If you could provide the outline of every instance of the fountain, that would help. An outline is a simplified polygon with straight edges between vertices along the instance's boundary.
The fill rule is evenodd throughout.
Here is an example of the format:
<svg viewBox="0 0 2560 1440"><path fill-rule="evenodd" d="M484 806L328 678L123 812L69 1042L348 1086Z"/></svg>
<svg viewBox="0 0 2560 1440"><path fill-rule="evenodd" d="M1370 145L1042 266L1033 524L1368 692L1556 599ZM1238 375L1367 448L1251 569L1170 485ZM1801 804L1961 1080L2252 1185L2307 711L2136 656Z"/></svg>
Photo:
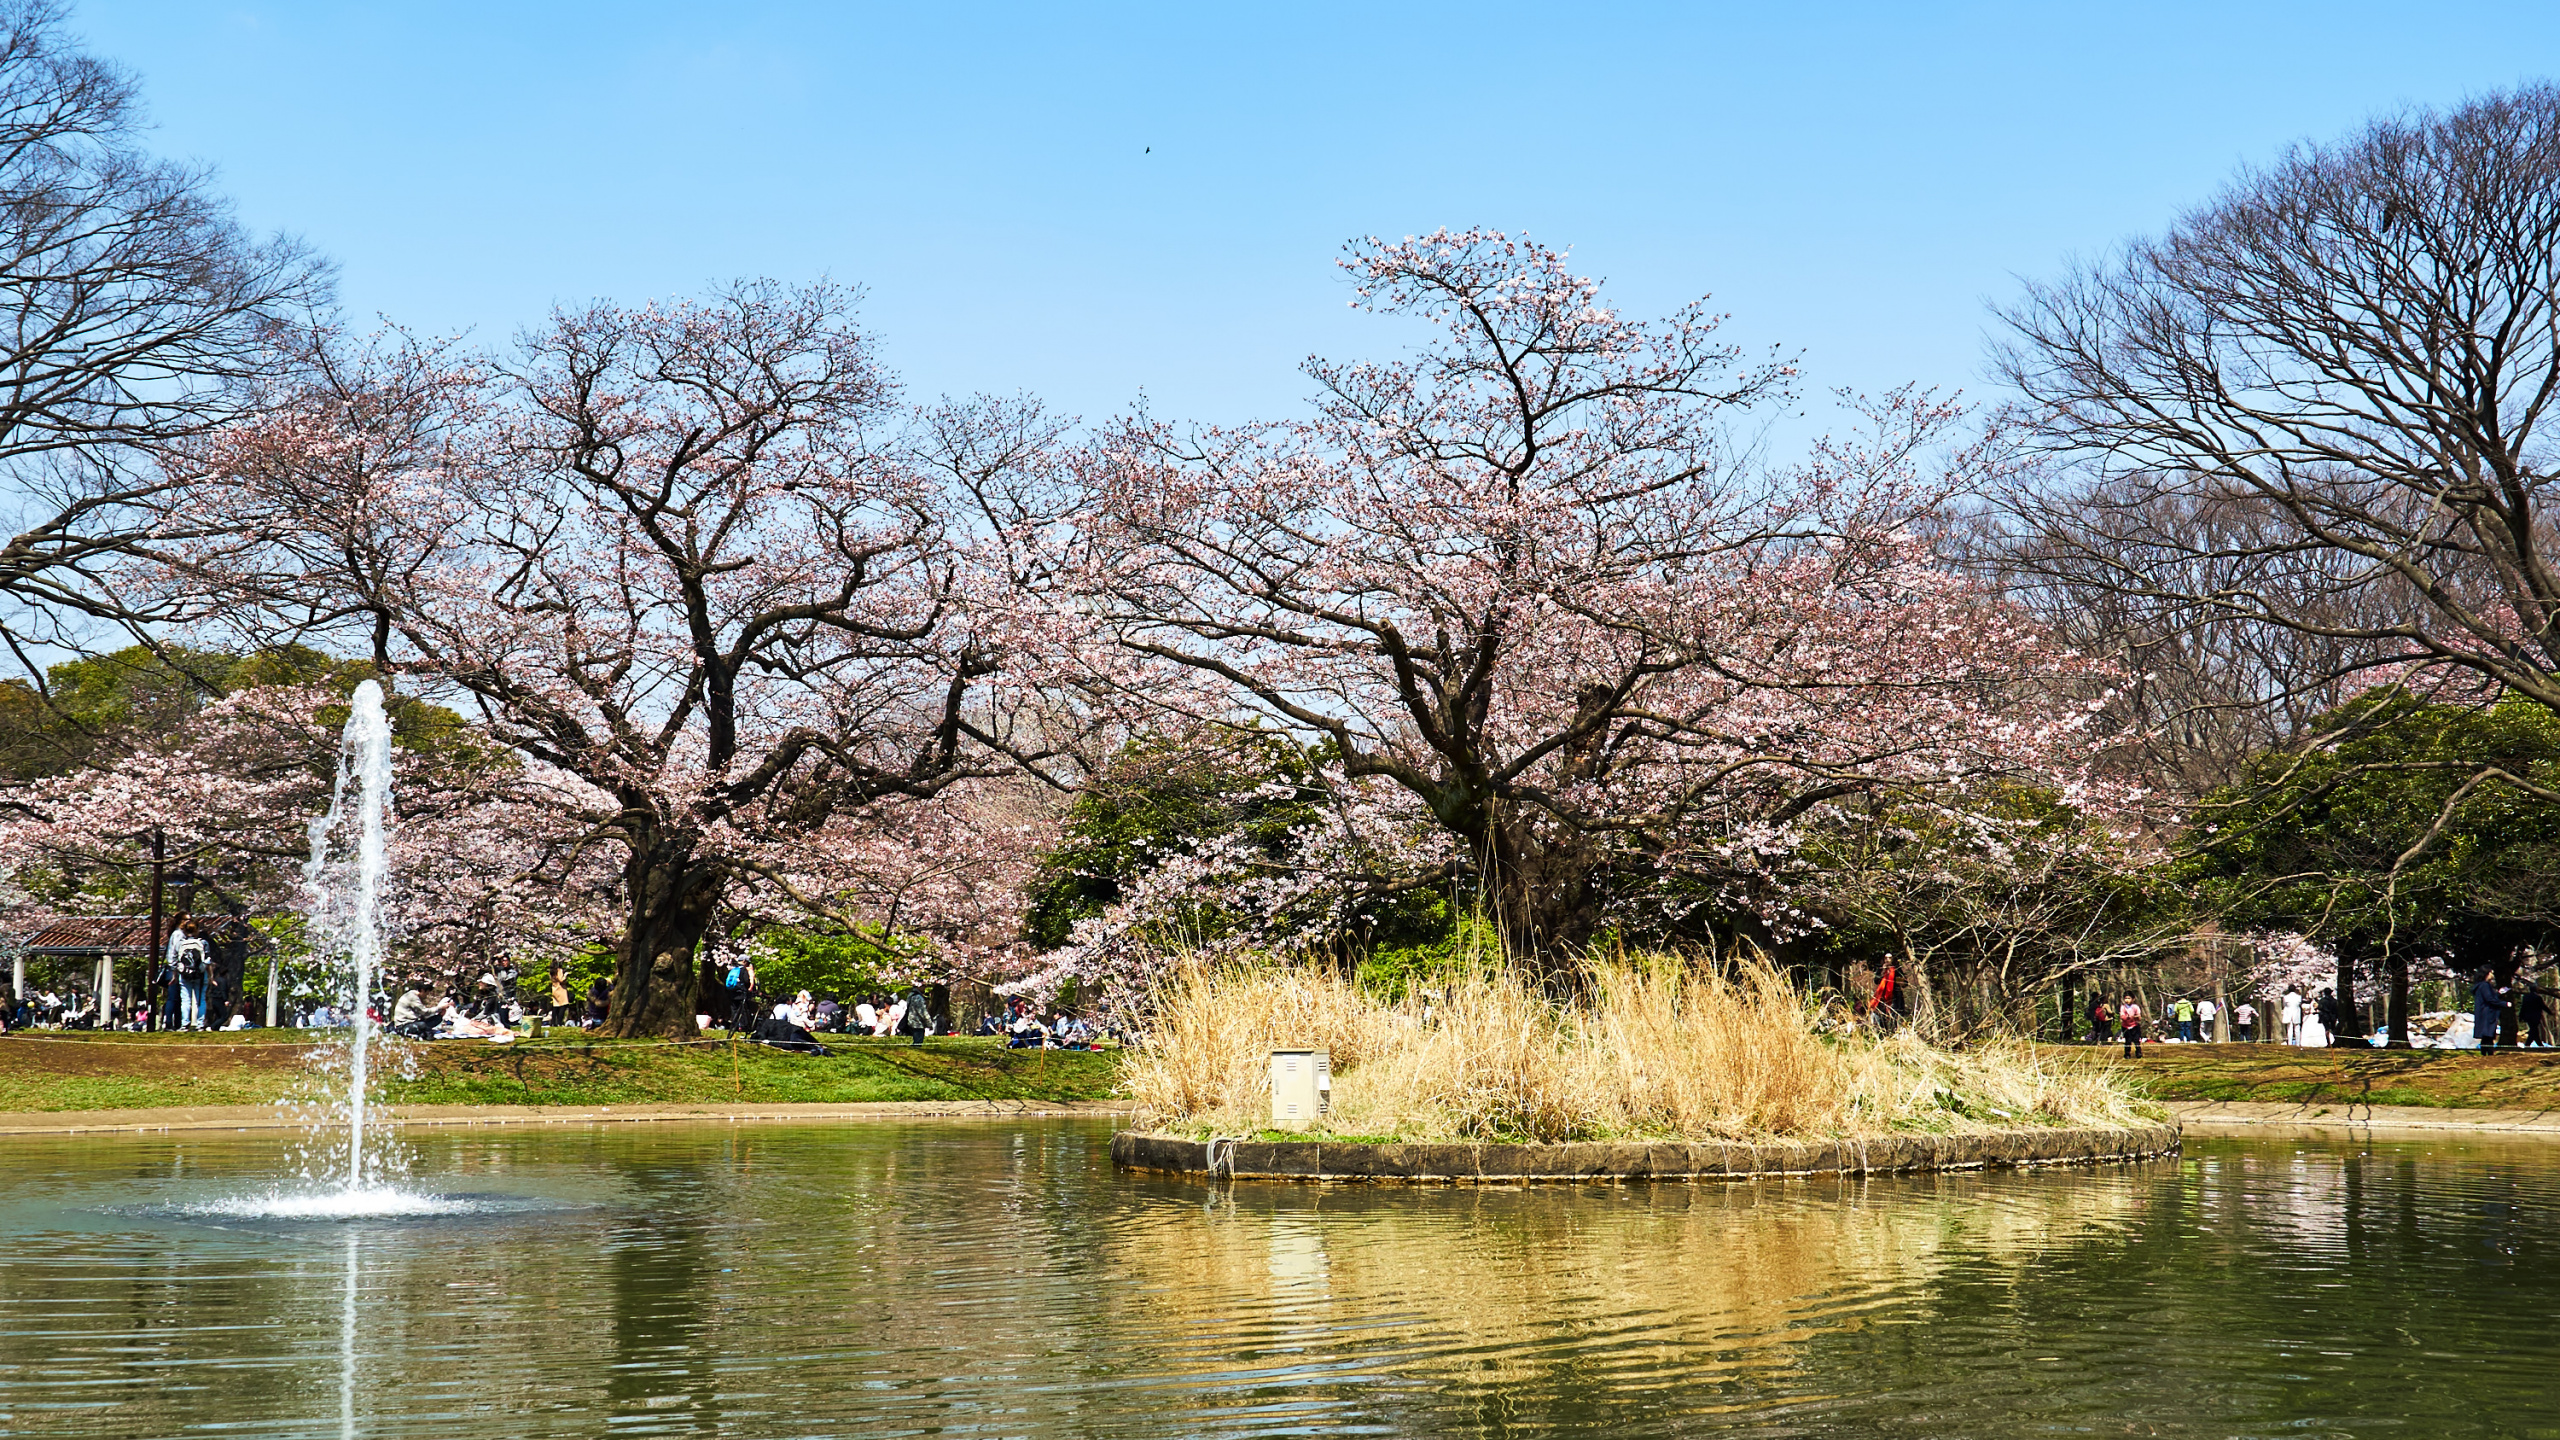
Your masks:
<svg viewBox="0 0 2560 1440"><path fill-rule="evenodd" d="M309 920L314 940L347 956L352 975L351 1034L346 1105L346 1160L341 1193L352 1196L367 1190L366 1141L373 986L383 952L382 890L387 868L386 842L391 811L392 735L379 683L368 679L357 688L343 737L328 813L309 822L310 856L303 870ZM353 829L351 853L342 836Z"/></svg>
<svg viewBox="0 0 2560 1440"><path fill-rule="evenodd" d="M343 1094L316 1126L317 1189L269 1192L190 1207L193 1213L273 1219L330 1220L467 1213L476 1205L388 1184L387 1168L368 1148L374 1139L369 1100L374 1038L373 993L386 946L384 907L392 810L392 734L379 683L367 680L354 692L327 813L309 822L310 853L303 872L308 933L315 953L344 956L348 972L347 1006L351 1029L345 1052Z"/></svg>

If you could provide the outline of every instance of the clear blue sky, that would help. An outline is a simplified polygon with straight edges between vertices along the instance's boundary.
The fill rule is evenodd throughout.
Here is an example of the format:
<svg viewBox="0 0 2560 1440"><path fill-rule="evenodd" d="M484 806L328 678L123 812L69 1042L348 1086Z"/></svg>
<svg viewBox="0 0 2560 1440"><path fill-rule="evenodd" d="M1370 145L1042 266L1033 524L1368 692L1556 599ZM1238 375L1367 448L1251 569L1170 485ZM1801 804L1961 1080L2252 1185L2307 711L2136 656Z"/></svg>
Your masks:
<svg viewBox="0 0 2560 1440"><path fill-rule="evenodd" d="M499 343L558 302L676 296L730 276L829 277L862 284L888 359L917 393L1026 390L1094 419L1145 393L1163 416L1230 421L1297 408L1303 356L1383 354L1406 337L1348 312L1333 260L1348 237L1488 224L1567 244L1625 308L1648 313L1712 291L1738 339L1803 349L1811 388L1925 382L1980 394L1987 302L2204 200L2236 166L2406 102L2434 103L2560 71L2560 4L1492 5L873 6L850 3L225 3L221 0L89 0L73 28L141 75L165 151L212 163L252 224L298 232L340 262L349 309Z"/></svg>

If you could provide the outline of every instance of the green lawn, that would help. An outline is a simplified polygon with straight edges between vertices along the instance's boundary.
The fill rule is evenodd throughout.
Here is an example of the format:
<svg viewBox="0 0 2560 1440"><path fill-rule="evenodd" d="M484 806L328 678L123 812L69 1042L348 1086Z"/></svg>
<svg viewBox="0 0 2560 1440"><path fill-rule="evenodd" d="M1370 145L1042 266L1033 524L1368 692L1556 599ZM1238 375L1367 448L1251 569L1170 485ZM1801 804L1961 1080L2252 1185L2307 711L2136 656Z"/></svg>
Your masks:
<svg viewBox="0 0 2560 1440"><path fill-rule="evenodd" d="M2458 1108L2560 1109L2560 1051L2480 1054L2462 1051L2396 1051L2352 1048L2304 1049L2274 1045L2154 1045L2140 1062L2125 1061L2112 1049L2051 1047L2050 1052L2116 1068L2135 1077L2142 1091L2156 1099L2383 1105Z"/></svg>
<svg viewBox="0 0 2560 1440"><path fill-rule="evenodd" d="M559 1039L500 1046L461 1040L385 1047L378 1057L376 1095L386 1103L597 1105L738 1101L764 1103L989 1100L1065 1101L1109 1098L1117 1077L1116 1054L1004 1049L991 1040L943 1039L916 1049L904 1041L830 1039L833 1057L802 1056L744 1044L670 1045L656 1042ZM229 1036L8 1037L0 1040L0 1111L14 1112L262 1104L314 1091L319 1084L294 1031Z"/></svg>

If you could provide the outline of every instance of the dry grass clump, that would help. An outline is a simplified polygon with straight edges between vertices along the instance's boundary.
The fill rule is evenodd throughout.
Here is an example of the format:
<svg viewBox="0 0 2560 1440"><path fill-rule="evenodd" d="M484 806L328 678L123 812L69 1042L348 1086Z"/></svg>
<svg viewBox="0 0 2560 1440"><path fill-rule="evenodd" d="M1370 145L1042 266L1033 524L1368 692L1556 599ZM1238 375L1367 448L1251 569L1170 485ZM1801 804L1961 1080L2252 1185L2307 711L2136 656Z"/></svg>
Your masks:
<svg viewBox="0 0 2560 1440"><path fill-rule="evenodd" d="M2064 1124L2120 1127L2145 1118L2139 1102L2102 1070L2045 1066L2024 1044L1950 1053L1911 1037L1819 1032L1816 1016L1778 970L1758 962L1712 970L1661 957L1599 971L1585 1002L1558 1005L1513 973L1492 968L1451 978L1430 1001L1382 1002L1332 971L1274 964L1189 967L1168 983L1122 1073L1144 1123L1177 1130L1251 1134L1269 1124L1268 1051L1282 1047L1330 1050L1334 1076L1330 1133L1377 1137L1555 1141L1612 1138L1836 1137L1904 1130L1981 1131Z"/></svg>

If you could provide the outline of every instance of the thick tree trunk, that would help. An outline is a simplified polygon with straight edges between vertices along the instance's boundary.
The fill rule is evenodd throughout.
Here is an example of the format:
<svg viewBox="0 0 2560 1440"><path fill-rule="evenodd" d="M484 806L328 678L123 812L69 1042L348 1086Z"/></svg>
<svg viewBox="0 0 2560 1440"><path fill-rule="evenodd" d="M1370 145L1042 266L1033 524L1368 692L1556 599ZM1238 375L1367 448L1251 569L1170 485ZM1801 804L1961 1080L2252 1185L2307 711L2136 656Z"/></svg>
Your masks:
<svg viewBox="0 0 2560 1440"><path fill-rule="evenodd" d="M697 951L715 915L724 876L696 859L688 846L635 847L624 873L630 904L623 955L616 977L604 1033L614 1037L697 1037Z"/></svg>
<svg viewBox="0 0 2560 1440"><path fill-rule="evenodd" d="M1577 993L1582 986L1581 953L1597 933L1599 910L1591 887L1596 865L1583 846L1550 843L1518 826L1502 826L1476 848L1503 941L1510 953L1555 994Z"/></svg>
<svg viewBox="0 0 2560 1440"><path fill-rule="evenodd" d="M2362 1042L2367 1030L2363 1011L2354 994L2353 977L2353 954L2346 945L2339 946L2334 994L2338 1018L2338 1029L2330 1038L2333 1045L2352 1039Z"/></svg>

